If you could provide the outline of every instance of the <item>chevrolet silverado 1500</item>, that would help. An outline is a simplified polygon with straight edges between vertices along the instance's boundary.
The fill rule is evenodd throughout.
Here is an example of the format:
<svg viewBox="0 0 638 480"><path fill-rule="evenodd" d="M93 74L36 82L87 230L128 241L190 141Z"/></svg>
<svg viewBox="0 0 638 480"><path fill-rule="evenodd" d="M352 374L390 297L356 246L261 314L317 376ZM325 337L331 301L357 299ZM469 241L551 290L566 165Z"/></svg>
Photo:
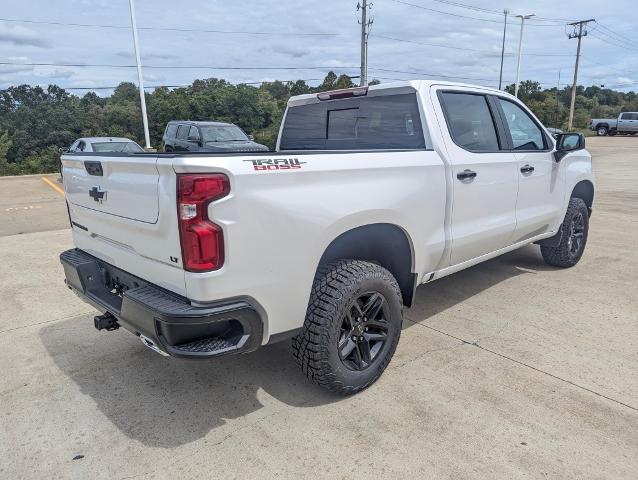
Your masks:
<svg viewBox="0 0 638 480"><path fill-rule="evenodd" d="M399 343L403 307L412 305L417 287L530 243L539 243L542 258L550 265L566 268L577 264L585 248L594 193L591 157L580 134L566 133L553 138L521 101L501 91L475 86L433 81L411 81L298 96L289 100L275 152L122 154L72 153L63 155L64 183L75 248L60 254L67 286L102 313L94 318L98 330L124 327L160 354L184 358L208 358L251 351L265 344L291 338L296 361L311 380L338 393L349 394L367 387L383 373Z"/></svg>

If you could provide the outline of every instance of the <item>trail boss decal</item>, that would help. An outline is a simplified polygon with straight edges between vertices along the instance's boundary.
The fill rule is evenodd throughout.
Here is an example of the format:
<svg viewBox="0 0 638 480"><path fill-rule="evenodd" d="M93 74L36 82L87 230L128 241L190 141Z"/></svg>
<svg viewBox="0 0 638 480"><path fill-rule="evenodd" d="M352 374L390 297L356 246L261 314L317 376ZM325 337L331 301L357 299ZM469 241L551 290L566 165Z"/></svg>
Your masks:
<svg viewBox="0 0 638 480"><path fill-rule="evenodd" d="M301 169L303 164L308 162L301 162L296 158L289 158L287 159L260 159L242 160L245 162L252 162L253 168L257 171L278 170L282 170Z"/></svg>

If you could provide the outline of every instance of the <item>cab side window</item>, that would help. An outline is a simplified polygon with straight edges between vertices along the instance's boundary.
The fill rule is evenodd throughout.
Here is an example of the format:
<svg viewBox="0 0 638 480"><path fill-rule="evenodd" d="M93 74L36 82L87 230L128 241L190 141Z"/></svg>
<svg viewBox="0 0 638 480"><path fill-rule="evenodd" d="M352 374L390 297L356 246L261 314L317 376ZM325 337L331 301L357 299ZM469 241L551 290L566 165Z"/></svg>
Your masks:
<svg viewBox="0 0 638 480"><path fill-rule="evenodd" d="M514 150L523 150L527 151L534 150L543 150L547 148L546 138L541 129L528 114L521 107L510 101L502 98L497 98L503 111L509 132L510 133Z"/></svg>
<svg viewBox="0 0 638 480"><path fill-rule="evenodd" d="M180 125L178 130L177 137L177 138L181 140L185 140L188 136L189 129L189 125Z"/></svg>
<svg viewBox="0 0 638 480"><path fill-rule="evenodd" d="M199 141L200 137L197 127L193 126L191 126L188 134L188 138L191 138L195 140Z"/></svg>
<svg viewBox="0 0 638 480"><path fill-rule="evenodd" d="M450 134L454 142L460 147L472 152L494 152L500 150L500 145L491 111L485 96L481 94L443 92L440 96Z"/></svg>

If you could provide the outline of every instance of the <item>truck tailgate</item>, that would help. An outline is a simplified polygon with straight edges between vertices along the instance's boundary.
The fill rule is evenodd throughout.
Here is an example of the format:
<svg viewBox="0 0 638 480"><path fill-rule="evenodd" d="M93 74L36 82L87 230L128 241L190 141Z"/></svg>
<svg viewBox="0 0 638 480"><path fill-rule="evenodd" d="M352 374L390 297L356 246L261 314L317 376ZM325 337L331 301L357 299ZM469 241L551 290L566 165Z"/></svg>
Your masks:
<svg viewBox="0 0 638 480"><path fill-rule="evenodd" d="M64 167L65 187L68 201L75 205L108 214L148 223L155 223L158 219L158 185L159 175L156 165L157 157L132 155L128 157L104 156L92 156L67 161Z"/></svg>
<svg viewBox="0 0 638 480"><path fill-rule="evenodd" d="M150 282L180 294L185 294L184 271L182 267L180 238L178 229L176 199L176 178L171 158L154 155L114 155L68 154L62 156L63 170L63 182L67 197L74 241L76 247L110 264Z"/></svg>

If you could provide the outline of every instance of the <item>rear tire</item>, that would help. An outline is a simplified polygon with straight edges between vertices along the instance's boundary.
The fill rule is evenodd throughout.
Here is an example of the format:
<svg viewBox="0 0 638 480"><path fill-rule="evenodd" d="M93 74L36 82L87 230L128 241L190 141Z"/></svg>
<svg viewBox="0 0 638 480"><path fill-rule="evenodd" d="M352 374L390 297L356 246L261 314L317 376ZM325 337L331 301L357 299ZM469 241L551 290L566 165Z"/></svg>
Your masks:
<svg viewBox="0 0 638 480"><path fill-rule="evenodd" d="M565 268L575 266L582 256L585 248L588 236L589 220L589 209L581 198L571 198L569 204L565 218L561 226L562 236L558 247L541 246L541 253L545 262L550 265Z"/></svg>
<svg viewBox="0 0 638 480"><path fill-rule="evenodd" d="M608 134L608 130L607 127L603 126L597 128L596 132L598 136L604 136Z"/></svg>
<svg viewBox="0 0 638 480"><path fill-rule="evenodd" d="M323 387L342 395L354 394L368 387L380 377L392 358L400 337L402 322L402 297L396 280L389 271L375 264L354 260L343 260L325 265L317 273L313 285L303 330L292 342L293 352L298 364L309 379Z"/></svg>

